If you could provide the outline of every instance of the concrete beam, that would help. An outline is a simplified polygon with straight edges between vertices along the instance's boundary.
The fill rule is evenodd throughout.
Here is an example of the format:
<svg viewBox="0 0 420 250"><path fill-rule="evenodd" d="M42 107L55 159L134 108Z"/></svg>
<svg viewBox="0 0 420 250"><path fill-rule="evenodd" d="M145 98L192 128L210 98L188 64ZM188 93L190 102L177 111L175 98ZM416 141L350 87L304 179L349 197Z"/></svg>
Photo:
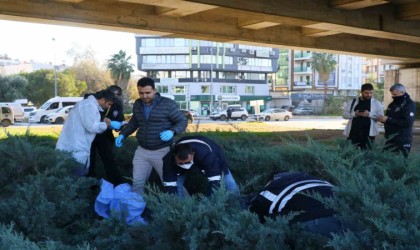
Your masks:
<svg viewBox="0 0 420 250"><path fill-rule="evenodd" d="M294 20L311 28L317 29L315 25L324 25L319 30L340 32L343 30L334 30L334 26L324 28L331 23L323 23L291 17L278 16L252 12L251 10L238 10L226 8L211 9L206 11L181 17L163 16L156 16L156 7L151 5L143 5L127 2L106 0L100 4L96 1L83 1L78 4L44 0L40 1L33 1L16 0L12 1L4 1L0 6L0 19L13 19L23 21L34 21L55 24L92 27L100 29L108 29L132 32L142 34L157 34L166 36L198 39L259 45L270 47L277 47L340 53L407 61L420 61L420 47L417 43L351 34L340 34L325 36L307 36L303 35L301 26L292 26ZM256 29L242 28L238 27L238 20L250 15L256 21L280 23L281 25ZM249 0L237 1L241 3ZM264 3L271 0L257 2ZM328 17L328 12L323 14Z"/></svg>
<svg viewBox="0 0 420 250"><path fill-rule="evenodd" d="M416 3L412 3L399 6L398 9L397 14L397 18L403 20L420 20L420 3L418 2L414 2Z"/></svg>
<svg viewBox="0 0 420 250"><path fill-rule="evenodd" d="M311 0L268 0L264 1L244 0L232 0L228 1L222 0L184 0L190 2L199 3L228 8L235 10L249 11L262 14L276 16L295 18L320 23L325 23L339 25L344 28L341 32L345 33L347 28L358 29L362 31L379 31L385 34L389 34L390 39L395 39L399 35L420 36L420 22L415 21L411 22L405 22L396 19L394 6L390 5L375 6L375 10L367 9L362 9L355 11L347 11L329 7L329 0L319 0L315 1ZM399 39L404 41L404 38Z"/></svg>
<svg viewBox="0 0 420 250"><path fill-rule="evenodd" d="M352 10L364 8L375 6L389 3L391 1L383 0L330 0L329 2L329 6L336 8L350 10Z"/></svg>

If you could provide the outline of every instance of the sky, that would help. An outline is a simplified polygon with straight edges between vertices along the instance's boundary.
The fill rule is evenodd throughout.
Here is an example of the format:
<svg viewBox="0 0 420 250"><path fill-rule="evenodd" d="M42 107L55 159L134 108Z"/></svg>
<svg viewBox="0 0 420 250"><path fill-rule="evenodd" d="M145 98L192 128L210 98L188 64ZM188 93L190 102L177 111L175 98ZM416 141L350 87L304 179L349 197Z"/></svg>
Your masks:
<svg viewBox="0 0 420 250"><path fill-rule="evenodd" d="M21 61L28 61L32 60L37 62L72 65L73 59L67 55L67 51L76 46L84 50L90 47L95 51L95 58L101 63L110 58L112 54L115 54L122 50L126 51L127 56L131 55L131 63L136 64L135 38L135 34L131 33L83 28L53 25L0 20L0 55L6 54L12 59L17 59Z"/></svg>

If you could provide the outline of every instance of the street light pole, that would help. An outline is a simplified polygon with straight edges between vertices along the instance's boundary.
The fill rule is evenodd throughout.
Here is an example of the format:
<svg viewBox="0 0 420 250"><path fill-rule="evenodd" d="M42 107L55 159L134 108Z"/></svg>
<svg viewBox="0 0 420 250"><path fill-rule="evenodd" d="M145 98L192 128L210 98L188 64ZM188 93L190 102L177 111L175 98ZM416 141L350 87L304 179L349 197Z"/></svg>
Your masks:
<svg viewBox="0 0 420 250"><path fill-rule="evenodd" d="M56 53L55 49L56 49L55 43L55 39L53 36L52 40L54 45L54 62L53 66L54 70L54 95L55 97L58 96L57 89L57 80L56 63Z"/></svg>
<svg viewBox="0 0 420 250"><path fill-rule="evenodd" d="M210 110L212 114L214 110L213 89L213 46L213 42L211 48L210 46L211 57L210 74L211 85L210 86Z"/></svg>

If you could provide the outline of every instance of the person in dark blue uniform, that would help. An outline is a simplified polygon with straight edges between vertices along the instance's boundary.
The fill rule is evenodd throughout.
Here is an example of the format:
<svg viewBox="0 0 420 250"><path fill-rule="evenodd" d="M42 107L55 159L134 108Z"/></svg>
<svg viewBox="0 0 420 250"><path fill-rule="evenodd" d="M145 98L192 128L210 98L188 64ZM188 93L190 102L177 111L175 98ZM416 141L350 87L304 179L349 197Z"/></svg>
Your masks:
<svg viewBox="0 0 420 250"><path fill-rule="evenodd" d="M340 222L334 215L335 213L332 209L328 208L319 200L315 198L317 194L321 197L333 197L333 185L326 181L308 174L299 172L281 172L275 176L257 195L253 197L249 203L248 209L252 212L258 214L261 222L264 223L266 217L270 217L285 216L291 213L298 213L289 221L292 223L302 222L306 230L328 236L332 233L336 233L344 231L348 227Z"/></svg>
<svg viewBox="0 0 420 250"><path fill-rule="evenodd" d="M387 143L384 150L389 150L398 153L402 153L407 158L411 148L412 138L412 130L415 119L416 110L416 106L407 93L405 88L402 84L396 83L390 89L393 101L389 104L385 114L385 116L381 116L377 118L378 121L384 123L385 129L385 138L387 139Z"/></svg>
<svg viewBox="0 0 420 250"><path fill-rule="evenodd" d="M114 144L115 140L112 129L108 129L101 134L97 134L94 140L91 145L90 158L90 164L88 176L91 177L96 177L96 153L98 152L101 159L103 163L106 175L105 179L110 182L116 186L122 183L128 182L128 180L124 179L121 174L115 160L114 151ZM113 121L124 122L123 106L121 100L122 90L118 85L113 85L107 88L107 89L115 93L116 98L112 106L108 110L104 110L104 112L101 112L101 120L106 117Z"/></svg>
<svg viewBox="0 0 420 250"><path fill-rule="evenodd" d="M196 167L207 177L209 184L209 188L206 195L208 196L212 194L214 188L220 187L220 182L223 177L226 190L239 196L239 189L227 165L224 154L220 146L208 138L203 136L185 136L177 141L170 152L163 157L163 179L165 190L166 192L176 194L177 192L179 197L184 197L183 191L183 187L185 176L190 170L192 166Z"/></svg>

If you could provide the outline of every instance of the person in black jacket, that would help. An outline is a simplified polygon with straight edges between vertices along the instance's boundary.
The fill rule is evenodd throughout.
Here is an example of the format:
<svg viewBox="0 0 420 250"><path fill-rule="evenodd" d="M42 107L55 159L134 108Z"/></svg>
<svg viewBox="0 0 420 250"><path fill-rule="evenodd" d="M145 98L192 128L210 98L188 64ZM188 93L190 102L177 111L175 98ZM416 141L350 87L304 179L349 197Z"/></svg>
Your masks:
<svg viewBox="0 0 420 250"><path fill-rule="evenodd" d="M214 188L220 187L220 180L223 178L227 191L239 195L239 189L233 177L228 168L223 151L217 144L208 138L203 136L185 136L177 141L170 152L163 157L163 179L165 191L169 193L176 194L178 191L178 196L184 197L183 190L183 184L185 179L185 175L189 172L192 166L196 167L207 177L209 184L209 188L206 195L208 196L212 194Z"/></svg>
<svg viewBox="0 0 420 250"><path fill-rule="evenodd" d="M116 163L114 152L114 144L115 140L112 129L108 129L101 134L97 134L91 145L90 158L90 164L88 176L92 177L96 177L96 157L97 151L103 163L106 175L105 179L110 182L116 186L122 183L127 182L127 180L123 178ZM113 121L124 122L123 106L120 98L122 94L122 89L116 85L111 86L106 89L114 93L116 97L112 106L108 109L101 112L101 120L106 117Z"/></svg>
<svg viewBox="0 0 420 250"><path fill-rule="evenodd" d="M412 128L415 120L416 106L407 93L405 87L401 84L397 83L390 87L390 90L393 100L388 106L385 115L377 118L378 121L384 123L385 129L385 138L388 140L384 150L389 150L398 153L403 153L404 157L408 157L408 153L410 152L412 140Z"/></svg>
<svg viewBox="0 0 420 250"><path fill-rule="evenodd" d="M326 181L308 174L299 172L282 172L275 175L273 179L250 201L248 209L252 212L258 214L261 222L264 223L266 217L270 217L285 216L291 213L298 213L292 218L291 223L304 223L304 226L307 231L319 233L328 237L332 232L337 233L346 230L348 225L344 225L334 216L335 212L331 209L326 207L321 201L317 199L317 194L321 197L333 197L333 185Z"/></svg>
<svg viewBox="0 0 420 250"><path fill-rule="evenodd" d="M124 139L136 131L136 135L139 145L136 150L133 160L133 191L143 195L144 191L144 185L154 168L162 180L162 170L163 164L162 159L170 150L170 145L172 145L174 136L183 133L188 125L185 117L174 100L161 96L156 90L154 80L148 77L143 77L137 81L137 86L139 97L133 105L133 115L129 122L124 126L115 142L117 147L122 147Z"/></svg>

